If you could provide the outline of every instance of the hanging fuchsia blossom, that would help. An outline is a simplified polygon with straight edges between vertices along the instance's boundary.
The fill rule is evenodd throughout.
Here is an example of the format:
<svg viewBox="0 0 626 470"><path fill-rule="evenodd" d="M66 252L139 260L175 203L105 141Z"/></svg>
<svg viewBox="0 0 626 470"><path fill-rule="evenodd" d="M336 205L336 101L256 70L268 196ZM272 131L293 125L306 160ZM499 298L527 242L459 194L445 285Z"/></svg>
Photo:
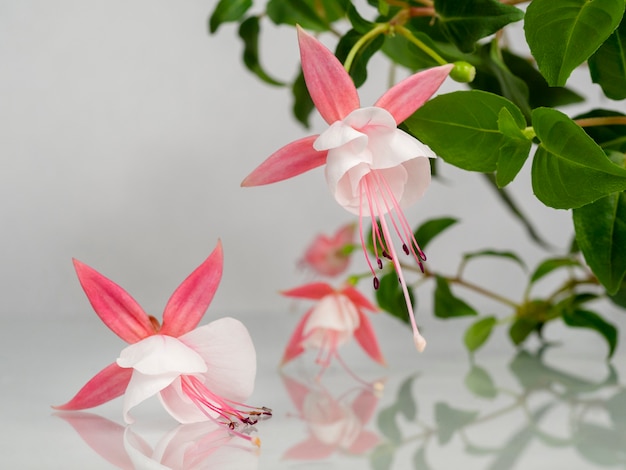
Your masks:
<svg viewBox="0 0 626 470"><path fill-rule="evenodd" d="M375 312L379 309L353 287L347 286L340 290L336 290L326 283L312 283L283 292L285 296L302 299L317 300L316 304L305 314L298 324L287 346L282 359L282 365L302 354L306 349L318 349L319 353L316 362L325 368L329 365L332 358L338 356L338 349L353 337L363 349L372 359L381 364L385 363L372 326L364 311Z"/></svg>
<svg viewBox="0 0 626 470"><path fill-rule="evenodd" d="M316 237L306 250L303 258L301 264L310 268L317 274L325 276L337 276L347 269L350 259L350 252L353 244L355 228L355 224L351 223L339 228L336 233L331 236L321 234Z"/></svg>
<svg viewBox="0 0 626 470"><path fill-rule="evenodd" d="M376 266L382 267L382 257L393 261L405 296L417 349L422 351L426 344L417 327L408 291L392 236L392 231L396 234L406 255L411 255L421 267L425 257L414 238L411 228L403 213L403 209L420 199L430 183L430 165L428 159L437 157L431 149L397 127L434 94L453 68L452 64L432 68L415 74L392 87L371 107L361 108L357 91L349 75L335 56L315 38L298 28L301 59L304 78L315 106L330 127L320 135L309 136L286 145L268 158L243 181L242 186L264 185L287 179L325 164L325 175L330 190L340 205L359 216L359 228L362 246L377 288L379 284L374 267L367 252L363 219L371 218L374 228L372 234Z"/></svg>
<svg viewBox="0 0 626 470"><path fill-rule="evenodd" d="M94 407L124 394L124 418L127 423L134 422L128 411L153 395L158 395L166 410L181 423L197 422L209 419L225 425L234 433L258 445L259 440L236 430L239 425L255 424L260 415L272 415L268 409L250 407L241 403L252 394L256 372L256 353L248 331L242 323L232 318L222 318L200 327L196 328L212 300L222 276L223 254L220 242L214 251L175 291L165 307L162 326L154 316L149 316L125 290L90 267L76 260L74 264L80 282L95 312L110 329L130 345L123 350L118 359L96 375L68 403L54 408L61 410L79 410Z"/></svg>

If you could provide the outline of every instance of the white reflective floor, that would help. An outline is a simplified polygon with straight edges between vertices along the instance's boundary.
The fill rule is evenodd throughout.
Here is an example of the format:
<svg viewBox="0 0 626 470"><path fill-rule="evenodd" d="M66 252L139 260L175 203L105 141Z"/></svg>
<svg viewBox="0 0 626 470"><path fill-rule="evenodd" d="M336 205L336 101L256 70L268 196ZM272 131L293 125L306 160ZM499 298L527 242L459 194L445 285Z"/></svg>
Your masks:
<svg viewBox="0 0 626 470"><path fill-rule="evenodd" d="M422 356L413 351L408 331L391 318L377 318L375 323L389 367L383 368L369 361L359 349L347 347L344 356L357 380L336 363L317 381L312 355L295 361L280 372L277 365L296 317L288 314L242 316L257 344L259 367L256 390L249 403L274 408L274 417L255 426L262 443L261 449L207 426L178 426L160 407L156 399L140 406L135 414L138 423L124 428L119 399L84 413L55 413L49 406L67 401L89 377L115 358L123 344L93 317L81 321L51 318L47 323L35 325L11 321L0 330L1 352L0 459L2 468L33 469L179 468L210 469L434 469L573 469L626 468L626 362L620 348L611 364L603 361L603 344L586 335L544 351L517 351L504 341L478 354L473 364L462 349L454 322L445 325L446 331L456 332L446 345L440 330Z"/></svg>

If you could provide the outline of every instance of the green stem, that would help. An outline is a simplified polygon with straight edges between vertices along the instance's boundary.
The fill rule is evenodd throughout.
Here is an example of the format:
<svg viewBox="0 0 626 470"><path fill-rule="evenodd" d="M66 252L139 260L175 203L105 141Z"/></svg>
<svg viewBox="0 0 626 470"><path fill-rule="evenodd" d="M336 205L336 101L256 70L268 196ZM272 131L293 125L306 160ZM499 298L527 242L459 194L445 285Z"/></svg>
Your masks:
<svg viewBox="0 0 626 470"><path fill-rule="evenodd" d="M389 29L389 25L385 23L386 24L380 24L376 26L364 35L354 44L345 60L344 65L345 70L349 72L353 62L358 52L366 43L370 41L377 36L384 33Z"/></svg>
<svg viewBox="0 0 626 470"><path fill-rule="evenodd" d="M412 32L405 27L401 25L396 25L393 29L403 36L408 40L414 44L439 64L445 66L449 62L444 59L435 51L413 35Z"/></svg>

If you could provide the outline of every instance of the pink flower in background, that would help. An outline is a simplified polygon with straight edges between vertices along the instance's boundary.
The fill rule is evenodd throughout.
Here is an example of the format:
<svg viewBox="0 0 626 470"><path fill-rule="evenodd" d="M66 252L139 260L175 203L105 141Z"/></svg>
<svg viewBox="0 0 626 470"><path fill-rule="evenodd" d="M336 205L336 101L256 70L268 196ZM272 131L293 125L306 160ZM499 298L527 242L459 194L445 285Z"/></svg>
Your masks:
<svg viewBox="0 0 626 470"><path fill-rule="evenodd" d="M153 395L158 395L166 410L182 424L210 419L225 425L234 433L258 445L258 439L235 430L241 424L255 424L259 416L272 414L267 409L250 407L241 403L252 394L256 372L256 353L248 331L242 323L232 318L222 318L200 327L196 328L212 300L222 276L223 254L220 242L211 255L177 288L165 307L162 326L154 316L149 316L125 290L90 267L74 259L74 263L79 280L95 312L110 329L130 345L122 351L118 359L96 375L67 403L54 408L61 410L78 410L94 407L124 394L124 419L128 423L133 421L129 413L131 409Z"/></svg>
<svg viewBox="0 0 626 470"><path fill-rule="evenodd" d="M372 359L381 364L385 363L372 326L364 311L368 310L374 313L378 310L373 304L353 287L348 286L340 290L336 290L326 283L312 283L283 292L283 295L295 298L317 300L316 304L305 314L298 324L290 339L283 356L282 365L301 355L306 349L315 349L319 350L316 362L325 368L329 365L332 358L338 356L338 349L353 337L363 349Z"/></svg>
<svg viewBox="0 0 626 470"><path fill-rule="evenodd" d="M373 432L364 428L372 418L377 407L379 398L372 387L361 389L355 397L349 400L349 394L344 394L339 398L334 397L319 384L316 388L311 388L287 376L283 376L283 381L290 397L298 412L298 417L306 422L309 432L308 438L288 449L282 458L292 460L319 460L327 458L336 452L358 455L365 454L379 444L380 438Z"/></svg>
<svg viewBox="0 0 626 470"><path fill-rule="evenodd" d="M335 234L329 237L323 234L318 235L309 246L306 251L302 261L302 265L309 267L317 274L327 276L336 276L346 270L350 260L350 253L354 239L355 225L351 223L339 228Z"/></svg>
<svg viewBox="0 0 626 470"><path fill-rule="evenodd" d="M453 68L451 64L433 68L414 74L391 88L371 107L361 108L357 91L351 78L337 58L324 46L312 36L298 28L301 59L304 78L315 106L330 127L319 135L313 135L288 144L273 154L243 180L242 186L254 186L272 183L293 177L324 164L327 183L337 202L347 210L359 216L359 228L361 243L377 289L379 281L366 248L364 219L370 218L373 223L372 239L376 266L382 268L382 258L390 259L396 269L406 300L417 349L422 351L426 344L416 325L412 305L392 237L392 231L399 239L404 253L413 257L420 266L425 258L415 239L403 209L420 199L430 183L430 165L428 159L437 157L428 147L397 127L434 94Z"/></svg>

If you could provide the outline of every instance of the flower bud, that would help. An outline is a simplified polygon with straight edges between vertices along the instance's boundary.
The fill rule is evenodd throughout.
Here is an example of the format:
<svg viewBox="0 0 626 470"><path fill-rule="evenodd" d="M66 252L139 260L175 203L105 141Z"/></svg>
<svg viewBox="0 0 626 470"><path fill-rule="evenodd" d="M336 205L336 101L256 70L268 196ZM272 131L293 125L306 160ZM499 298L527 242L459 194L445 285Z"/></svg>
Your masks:
<svg viewBox="0 0 626 470"><path fill-rule="evenodd" d="M469 63L464 61L459 61L454 63L454 67L450 73L450 77L454 80L461 83L467 83L472 82L475 76L476 72L475 67Z"/></svg>

